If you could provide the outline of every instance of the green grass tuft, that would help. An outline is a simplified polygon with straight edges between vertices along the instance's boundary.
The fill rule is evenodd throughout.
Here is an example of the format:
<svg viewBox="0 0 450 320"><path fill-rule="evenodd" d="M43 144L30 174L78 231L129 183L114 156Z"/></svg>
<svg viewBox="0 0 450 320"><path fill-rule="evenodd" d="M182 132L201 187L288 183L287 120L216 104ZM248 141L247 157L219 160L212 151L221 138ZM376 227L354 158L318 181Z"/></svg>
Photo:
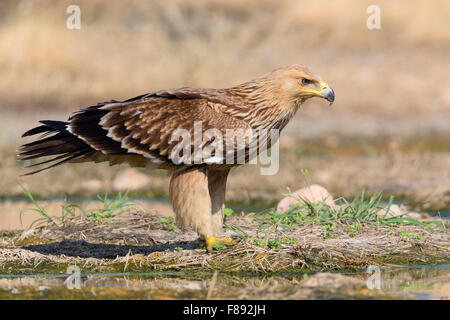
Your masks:
<svg viewBox="0 0 450 320"><path fill-rule="evenodd" d="M284 231L298 227L305 224L317 224L323 231L323 239L339 237L339 231L343 231L353 238L359 231L368 226L385 226L396 228L402 225L413 225L420 226L434 232L435 227L446 230L438 221L420 221L404 215L392 217L388 216L392 204L395 199L391 196L386 206L382 204L382 194L380 193L368 198L363 190L360 196L356 197L353 201L349 202L342 198L337 201L339 205L335 208L330 206L324 202L313 203L305 199L298 198L296 204L290 206L289 210L279 213L274 210L266 214L254 218L254 221L259 224L258 231L264 234L262 238L254 239L250 239L253 244L263 247L273 249L278 249L286 245L295 243L299 240L295 238L288 239L282 236ZM236 232L241 238L249 239L249 235L238 227L225 226L229 229ZM416 234L408 234L403 232L402 236L405 238L419 238L420 236ZM387 212L382 216L376 213L383 209ZM303 174L307 177L307 171Z"/></svg>
<svg viewBox="0 0 450 320"><path fill-rule="evenodd" d="M26 196L27 196L35 207L23 209L20 213L20 218L25 213L30 211L33 212L37 212L41 217L32 222L31 227L36 225L38 226L44 223L50 222L64 224L65 219L68 217L75 217L77 210L84 216L93 221L98 221L102 219L107 219L116 217L124 213L137 208L137 206L128 199L128 191L123 194L119 192L114 198L110 199L107 193L103 196L98 195L97 199L103 203L101 208L86 209L80 205L72 203L68 203L67 198L64 199L63 204L61 204L61 216L54 216L50 217L34 198L30 191L21 184L19 184Z"/></svg>

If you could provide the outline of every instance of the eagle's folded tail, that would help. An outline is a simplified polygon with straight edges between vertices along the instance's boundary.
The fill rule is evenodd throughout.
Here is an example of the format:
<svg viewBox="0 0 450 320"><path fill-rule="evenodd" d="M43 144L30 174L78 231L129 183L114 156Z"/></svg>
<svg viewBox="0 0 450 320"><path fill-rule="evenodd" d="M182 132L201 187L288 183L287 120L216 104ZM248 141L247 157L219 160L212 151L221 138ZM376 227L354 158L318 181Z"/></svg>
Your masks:
<svg viewBox="0 0 450 320"><path fill-rule="evenodd" d="M42 134L38 140L22 145L18 151L18 160L31 160L51 156L52 158L26 166L27 168L45 164L51 164L40 169L24 174L25 175L31 175L67 162L75 160L95 153L95 150L78 137L70 133L67 129L67 122L61 121L53 121L48 120L44 121L40 121L43 125L34 128L24 133L22 137L32 136L38 134Z"/></svg>

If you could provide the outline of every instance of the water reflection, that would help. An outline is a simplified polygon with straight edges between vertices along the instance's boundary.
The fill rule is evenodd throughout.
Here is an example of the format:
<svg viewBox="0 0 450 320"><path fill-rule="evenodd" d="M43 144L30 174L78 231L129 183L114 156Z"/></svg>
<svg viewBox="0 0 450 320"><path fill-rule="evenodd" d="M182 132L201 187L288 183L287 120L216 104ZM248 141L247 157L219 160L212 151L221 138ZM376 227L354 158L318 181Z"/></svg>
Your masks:
<svg viewBox="0 0 450 320"><path fill-rule="evenodd" d="M205 299L209 291L211 299L368 299L373 298L391 299L395 298L418 299L450 299L450 263L436 266L411 266L381 270L381 290L369 290L366 285L366 281L369 276L365 271L345 275L337 273L321 273L317 274L295 273L267 276L243 274L234 275L219 273L211 289L211 274L196 275L173 272L137 273L111 273L81 274L81 289L68 290L65 281L68 275L59 274L49 275L0 275L0 299L44 299L48 298L85 299Z"/></svg>

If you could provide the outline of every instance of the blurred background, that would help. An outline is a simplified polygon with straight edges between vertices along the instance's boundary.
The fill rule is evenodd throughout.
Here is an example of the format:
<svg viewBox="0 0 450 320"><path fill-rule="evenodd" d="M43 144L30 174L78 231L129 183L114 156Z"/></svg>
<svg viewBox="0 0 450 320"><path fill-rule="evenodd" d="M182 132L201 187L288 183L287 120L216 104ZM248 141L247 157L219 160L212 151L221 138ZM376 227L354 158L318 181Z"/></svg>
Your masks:
<svg viewBox="0 0 450 320"><path fill-rule="evenodd" d="M312 99L302 107L283 133L280 141L281 155L280 171L274 176L261 176L256 166L245 166L234 171L229 180L227 196L229 204L271 206L287 192L287 187L294 191L308 183L319 183L336 196L354 197L364 190L370 194L382 191L386 198L393 194L396 199L427 210L448 211L450 200L450 6L449 0L422 1L418 0L402 1L345 0L341 1L196 0L154 1L45 0L41 1L0 1L0 216L0 229L14 227L25 196L17 181L22 182L37 198L58 200L65 196L82 198L129 189L132 197L150 197L160 199L157 210L171 212L164 204L167 196L168 177L162 172L147 172L120 166L111 168L106 165L76 164L62 166L32 177L18 178L24 171L15 160L15 151L22 142L19 135L42 119L66 119L73 110L112 99L121 100L156 90L183 86L220 88L232 86L259 76L276 68L292 64L305 64L335 89L336 100L332 107L320 99ZM74 4L81 8L81 29L72 31L66 27L67 7ZM381 30L369 30L365 24L370 15L365 10L374 3L381 8ZM307 179L301 175L302 168L309 171Z"/></svg>

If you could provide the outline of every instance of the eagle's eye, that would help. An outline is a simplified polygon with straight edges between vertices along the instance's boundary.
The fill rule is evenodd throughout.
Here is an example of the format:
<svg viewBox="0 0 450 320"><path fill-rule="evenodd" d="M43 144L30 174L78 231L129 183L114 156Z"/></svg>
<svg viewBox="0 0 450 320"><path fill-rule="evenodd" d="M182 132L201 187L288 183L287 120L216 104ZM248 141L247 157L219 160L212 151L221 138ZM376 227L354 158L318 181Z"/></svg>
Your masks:
<svg viewBox="0 0 450 320"><path fill-rule="evenodd" d="M301 84L304 85L310 84L312 81L306 78L301 78Z"/></svg>

